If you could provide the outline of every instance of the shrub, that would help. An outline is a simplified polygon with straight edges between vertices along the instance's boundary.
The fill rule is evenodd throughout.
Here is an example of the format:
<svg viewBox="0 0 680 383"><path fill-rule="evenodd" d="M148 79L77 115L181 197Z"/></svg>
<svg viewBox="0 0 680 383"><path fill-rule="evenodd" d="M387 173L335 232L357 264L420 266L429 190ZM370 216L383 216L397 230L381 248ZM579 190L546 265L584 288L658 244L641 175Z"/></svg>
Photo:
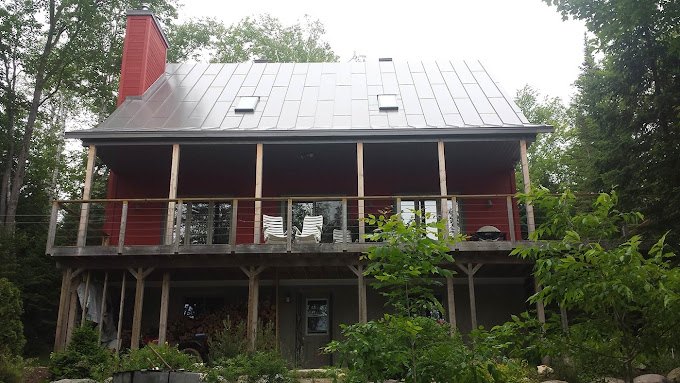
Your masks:
<svg viewBox="0 0 680 383"><path fill-rule="evenodd" d="M0 356L3 355L8 358L16 355L20 355L25 344L25 339L23 333L23 326L20 318L23 311L20 291L11 282L5 278L0 278Z"/></svg>
<svg viewBox="0 0 680 383"><path fill-rule="evenodd" d="M167 345L157 345L150 343L144 347L135 350L131 350L128 354L121 356L117 362L116 371L125 371L145 369L151 369L155 367L162 369L168 369L165 365L154 352L158 353L173 370L182 369L189 371L197 371L201 369L199 362L194 356L180 351L175 347Z"/></svg>
<svg viewBox="0 0 680 383"><path fill-rule="evenodd" d="M223 323L222 331L218 331L216 335L208 340L211 360L217 363L221 361L236 357L240 354L249 352L245 321L234 324L229 317ZM255 349L258 351L271 351L276 349L276 341L275 332L273 324L269 323L265 325L259 321Z"/></svg>
<svg viewBox="0 0 680 383"><path fill-rule="evenodd" d="M17 356L4 356L0 355L0 383L23 383L24 367L24 361L21 357Z"/></svg>
<svg viewBox="0 0 680 383"><path fill-rule="evenodd" d="M281 383L289 381L288 372L285 361L281 357L276 351L257 351L252 353L240 354L232 358L219 361L206 375L206 381L211 382L220 382L225 379L230 382L242 382L244 378L249 383Z"/></svg>
<svg viewBox="0 0 680 383"><path fill-rule="evenodd" d="M101 347L98 338L98 331L93 327L91 321L73 330L70 342L65 349L51 354L48 368L50 373L54 378L58 379L71 378L69 379L89 378L97 380L102 380L110 373L112 365L112 358L110 353Z"/></svg>

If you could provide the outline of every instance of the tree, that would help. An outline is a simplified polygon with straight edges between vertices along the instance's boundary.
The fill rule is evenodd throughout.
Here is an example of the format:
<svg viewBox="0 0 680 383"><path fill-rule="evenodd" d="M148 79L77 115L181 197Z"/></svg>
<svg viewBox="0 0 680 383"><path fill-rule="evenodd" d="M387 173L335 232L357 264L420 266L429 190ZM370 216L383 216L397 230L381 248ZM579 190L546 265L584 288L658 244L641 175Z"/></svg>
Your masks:
<svg viewBox="0 0 680 383"><path fill-rule="evenodd" d="M331 62L339 60L330 46L323 38L325 31L323 24L317 20L312 20L309 16L305 16L304 22L298 22L290 26L285 26L276 18L268 14L264 14L259 16L247 17L238 23L223 30L217 40L216 52L210 61L219 62L243 62L255 59L266 59L271 62Z"/></svg>
<svg viewBox="0 0 680 383"><path fill-rule="evenodd" d="M556 303L576 314L572 319L570 333L563 342L571 352L585 354L588 358L602 360L614 365L629 383L634 377L633 365L646 357L654 359L677 344L677 329L680 324L680 269L671 265L676 256L666 250L664 235L645 252L641 236L626 237L624 228L642 220L640 213L624 213L617 210L618 197L616 193L599 195L588 212L578 211L575 207L575 196L567 191L560 197L551 197L546 189L538 189L523 198L547 212L548 216L531 237L535 240L540 240L545 243L514 249L513 254L535 260L534 275L543 288L529 299L534 302Z"/></svg>
<svg viewBox="0 0 680 383"><path fill-rule="evenodd" d="M594 38L587 43L585 62L577 83L578 94L573 103L575 127L580 140L590 152L593 171L591 183L593 189L603 191L616 184L621 196L621 205L628 209L637 205L649 220L646 231L658 234L669 228L674 229L669 237L671 244L676 244L680 219L680 158L677 154L680 147L680 115L677 111L680 99L680 7L674 2L615 0L545 0L547 4L555 5L565 19L571 17L584 21Z"/></svg>
<svg viewBox="0 0 680 383"><path fill-rule="evenodd" d="M10 282L5 278L0 278L0 358L16 356L21 354L25 343L25 339L23 335L23 326L20 319L22 312L22 304L19 290Z"/></svg>
<svg viewBox="0 0 680 383"><path fill-rule="evenodd" d="M180 24L169 24L167 32L167 37L170 43L167 54L167 61L174 63L189 61L201 61L207 54L214 55L215 48L218 39L224 32L224 25L212 18L201 18L199 19L191 19L184 23Z"/></svg>

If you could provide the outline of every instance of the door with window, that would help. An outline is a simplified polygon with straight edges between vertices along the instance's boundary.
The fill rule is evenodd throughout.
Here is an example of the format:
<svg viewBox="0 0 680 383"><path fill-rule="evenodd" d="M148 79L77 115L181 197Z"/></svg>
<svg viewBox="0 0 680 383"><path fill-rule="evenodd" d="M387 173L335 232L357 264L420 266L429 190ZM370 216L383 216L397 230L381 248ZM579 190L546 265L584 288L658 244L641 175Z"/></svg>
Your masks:
<svg viewBox="0 0 680 383"><path fill-rule="evenodd" d="M321 353L320 348L324 347L331 341L332 336L331 298L328 291L314 291L311 289L302 292L299 296L297 339L298 359L297 364L305 368L316 368L328 365L331 363L330 355Z"/></svg>

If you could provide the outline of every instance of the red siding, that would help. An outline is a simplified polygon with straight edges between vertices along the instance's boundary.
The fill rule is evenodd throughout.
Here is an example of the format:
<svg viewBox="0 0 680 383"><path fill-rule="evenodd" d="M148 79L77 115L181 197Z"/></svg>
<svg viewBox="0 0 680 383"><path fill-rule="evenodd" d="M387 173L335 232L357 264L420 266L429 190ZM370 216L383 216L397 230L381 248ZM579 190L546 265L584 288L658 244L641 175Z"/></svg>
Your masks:
<svg viewBox="0 0 680 383"><path fill-rule="evenodd" d="M127 96L140 96L164 73L167 48L164 40L151 15L146 16L128 16L124 46L118 100L119 106Z"/></svg>

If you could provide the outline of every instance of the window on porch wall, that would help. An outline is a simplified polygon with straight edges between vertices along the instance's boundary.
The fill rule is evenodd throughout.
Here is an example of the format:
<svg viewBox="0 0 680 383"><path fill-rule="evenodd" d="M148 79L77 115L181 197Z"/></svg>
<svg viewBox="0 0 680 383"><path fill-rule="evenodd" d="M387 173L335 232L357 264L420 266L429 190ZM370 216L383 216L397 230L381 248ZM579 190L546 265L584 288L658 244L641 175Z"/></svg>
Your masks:
<svg viewBox="0 0 680 383"><path fill-rule="evenodd" d="M333 229L342 229L342 201L313 201L305 202L294 201L292 205L292 225L302 230L305 216L323 216L322 238L321 242L328 243L333 242ZM284 230L287 222L287 202L282 200L280 209L284 222Z"/></svg>
<svg viewBox="0 0 680 383"><path fill-rule="evenodd" d="M184 244L229 244L231 216L231 202L192 202L181 205L182 213L182 224L180 228L180 241ZM188 215L188 209L192 210ZM187 222L190 217L191 223Z"/></svg>

